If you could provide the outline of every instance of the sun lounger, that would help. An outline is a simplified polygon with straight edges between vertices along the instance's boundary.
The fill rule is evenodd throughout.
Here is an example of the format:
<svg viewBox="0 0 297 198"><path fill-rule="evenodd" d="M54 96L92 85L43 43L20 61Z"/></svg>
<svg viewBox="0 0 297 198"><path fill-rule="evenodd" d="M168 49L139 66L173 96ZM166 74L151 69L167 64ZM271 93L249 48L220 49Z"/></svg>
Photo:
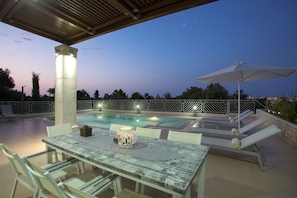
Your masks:
<svg viewBox="0 0 297 198"><path fill-rule="evenodd" d="M19 117L17 115L13 113L11 106L12 105L2 105L0 106L2 117L3 117L3 121L6 121L7 123L7 119L10 118L15 118Z"/></svg>
<svg viewBox="0 0 297 198"><path fill-rule="evenodd" d="M261 118L254 121L239 129L235 128L233 128L230 130L226 130L207 128L193 127L188 131L192 132L196 132L204 134L202 135L220 136L228 137L241 136L246 133L250 130L266 122L266 119L262 118Z"/></svg>
<svg viewBox="0 0 297 198"><path fill-rule="evenodd" d="M211 117L205 118L202 119L209 120L213 120L224 121L228 122L232 119L234 120L238 120L238 113L235 117L231 117L231 116L227 118L225 117L218 118L220 117L214 118ZM249 110L246 110L240 113L240 116L242 116L246 114L247 113L254 112L252 111L248 109Z"/></svg>
<svg viewBox="0 0 297 198"><path fill-rule="evenodd" d="M238 119L236 119L230 118L229 120L225 119L215 119L207 118L203 118L199 121L199 125L202 127L205 127L205 125L215 125L217 129L218 129L220 125L224 125L233 126L235 127L238 122ZM240 116L240 121L244 120L245 119L255 113L251 111L248 111Z"/></svg>
<svg viewBox="0 0 297 198"><path fill-rule="evenodd" d="M282 131L274 125L272 125L259 131L240 140L238 138L234 138L231 140L219 138L209 137L202 136L202 145L207 145L213 148L221 150L225 150L227 151L240 153L257 157L261 170L264 171L264 157L261 153L256 144L257 143L267 138L280 132ZM253 146L253 150L251 151L247 150L243 150L251 146Z"/></svg>

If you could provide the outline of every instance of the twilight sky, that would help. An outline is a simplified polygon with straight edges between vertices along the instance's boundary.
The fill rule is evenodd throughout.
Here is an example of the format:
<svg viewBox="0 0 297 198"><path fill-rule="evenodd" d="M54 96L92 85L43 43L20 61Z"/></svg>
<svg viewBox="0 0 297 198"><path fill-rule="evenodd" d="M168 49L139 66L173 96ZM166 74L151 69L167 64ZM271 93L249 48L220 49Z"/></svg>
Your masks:
<svg viewBox="0 0 297 198"><path fill-rule="evenodd" d="M297 0L223 0L173 14L116 31L72 46L78 49L78 65L77 90L85 89L92 97L95 91L99 89L99 96L103 97L105 93L112 94L115 89L122 89L130 97L133 92L148 93L155 97L158 93L161 97L167 91L174 97L180 94L191 86L206 88L205 84L195 81L196 78L226 67L238 61L242 61L252 64L268 65L297 68ZM16 86L14 89L21 91L21 87L25 86L25 95L31 95L32 83L32 72L40 74L40 95L47 94L47 90L54 87L55 79L55 61L54 48L61 44L13 27L0 22L0 68L11 70L10 76L14 78ZM247 94L255 97L266 96L278 96L282 94L289 96L297 94L297 71L288 78L280 78L242 83L240 88ZM221 83L232 95L237 90L237 83Z"/></svg>

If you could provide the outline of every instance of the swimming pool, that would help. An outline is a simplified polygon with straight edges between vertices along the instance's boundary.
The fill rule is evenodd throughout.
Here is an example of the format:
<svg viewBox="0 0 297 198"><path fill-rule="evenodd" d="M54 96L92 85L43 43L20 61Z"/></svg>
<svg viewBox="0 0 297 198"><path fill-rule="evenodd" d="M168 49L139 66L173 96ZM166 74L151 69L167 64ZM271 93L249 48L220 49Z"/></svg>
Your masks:
<svg viewBox="0 0 297 198"><path fill-rule="evenodd" d="M83 125L87 125L99 127L104 128L109 128L111 123L115 123L117 124L133 126L134 128L138 127L151 126L168 127L173 128L179 128L179 129L184 127L192 121L192 120L184 118L162 117L151 116L141 115L130 115L118 114L96 113L89 113L85 114L78 114L77 117L77 123Z"/></svg>

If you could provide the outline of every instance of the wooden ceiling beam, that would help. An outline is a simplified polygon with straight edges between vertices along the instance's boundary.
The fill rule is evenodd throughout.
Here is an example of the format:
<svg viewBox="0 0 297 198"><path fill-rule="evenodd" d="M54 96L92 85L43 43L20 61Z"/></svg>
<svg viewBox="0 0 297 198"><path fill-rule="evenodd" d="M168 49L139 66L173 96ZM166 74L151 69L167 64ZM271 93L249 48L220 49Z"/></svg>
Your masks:
<svg viewBox="0 0 297 198"><path fill-rule="evenodd" d="M124 15L128 15L132 17L132 19L135 15L135 12L132 10L131 9L128 5L124 4L124 3L117 0L110 0L108 1L109 3L110 4L118 10L122 12Z"/></svg>
<svg viewBox="0 0 297 198"><path fill-rule="evenodd" d="M66 14L65 11L60 10L52 5L49 5L49 2L45 3L45 1L39 1L35 2L31 1L26 1L27 5L28 4L35 9L43 13L44 13L53 18L61 20L69 24L73 27L87 33L90 33L89 28L89 26Z"/></svg>
<svg viewBox="0 0 297 198"><path fill-rule="evenodd" d="M20 2L8 1L3 10L3 18L1 15L1 20L5 19L6 20L10 21L11 19L23 5L24 4ZM1 13L2 15L2 10ZM12 3L13 2L15 3Z"/></svg>

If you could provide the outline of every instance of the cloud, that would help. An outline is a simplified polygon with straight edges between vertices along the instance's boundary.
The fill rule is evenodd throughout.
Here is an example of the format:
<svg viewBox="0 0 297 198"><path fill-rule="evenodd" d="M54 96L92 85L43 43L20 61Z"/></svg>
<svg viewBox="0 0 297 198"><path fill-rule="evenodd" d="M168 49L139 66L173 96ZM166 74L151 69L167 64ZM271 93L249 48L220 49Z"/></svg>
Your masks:
<svg viewBox="0 0 297 198"><path fill-rule="evenodd" d="M2 32L0 32L0 37L6 37L8 35Z"/></svg>
<svg viewBox="0 0 297 198"><path fill-rule="evenodd" d="M21 33L21 39L28 41L32 41L34 40L30 38L31 36L31 34L25 33Z"/></svg>
<svg viewBox="0 0 297 198"><path fill-rule="evenodd" d="M102 49L98 48L99 47L89 47L87 48L82 48L80 49L84 52L83 55L88 55L93 53L91 52L96 52Z"/></svg>
<svg viewBox="0 0 297 198"><path fill-rule="evenodd" d="M21 39L28 41L33 41L33 39L25 37L21 37Z"/></svg>

